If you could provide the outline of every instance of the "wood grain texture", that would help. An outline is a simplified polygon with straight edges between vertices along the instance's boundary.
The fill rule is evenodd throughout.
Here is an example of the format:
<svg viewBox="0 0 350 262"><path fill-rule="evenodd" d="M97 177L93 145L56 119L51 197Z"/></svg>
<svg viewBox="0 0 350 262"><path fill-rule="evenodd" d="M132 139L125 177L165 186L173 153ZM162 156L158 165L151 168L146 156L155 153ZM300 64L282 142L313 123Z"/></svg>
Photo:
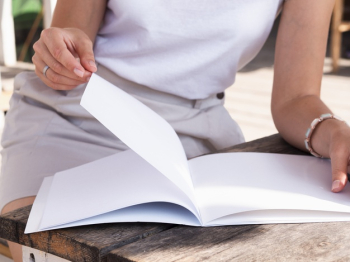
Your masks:
<svg viewBox="0 0 350 262"><path fill-rule="evenodd" d="M180 226L153 236L147 239L122 247L111 252L107 258L107 262L124 262L128 261L149 262L165 261L169 262L176 261L189 261L193 262L200 261L283 261L350 261L350 251L349 247L350 237L350 222L342 223L326 223L258 225L236 226L232 226L209 228L193 228Z"/></svg>
<svg viewBox="0 0 350 262"><path fill-rule="evenodd" d="M0 237L14 242L46 252L74 262L97 262L106 260L106 256L110 251L114 249L168 229L174 226L167 224L145 223L131 223L109 224L87 226L65 229L48 231L25 235L24 231L31 207L31 205L0 216Z"/></svg>
<svg viewBox="0 0 350 262"><path fill-rule="evenodd" d="M301 155L306 155L309 154L296 148L287 143L279 134L269 136L249 142L237 145L223 150L219 151L220 153L225 152L256 152L275 153Z"/></svg>
<svg viewBox="0 0 350 262"><path fill-rule="evenodd" d="M67 260L42 251L31 248L30 247L22 246L22 256L23 262L71 262Z"/></svg>
<svg viewBox="0 0 350 262"><path fill-rule="evenodd" d="M8 247L8 244L6 240L1 238L0 239L0 245L7 247Z"/></svg>
<svg viewBox="0 0 350 262"><path fill-rule="evenodd" d="M12 258L11 255L8 245L6 240L0 239L0 255L4 256L8 258Z"/></svg>

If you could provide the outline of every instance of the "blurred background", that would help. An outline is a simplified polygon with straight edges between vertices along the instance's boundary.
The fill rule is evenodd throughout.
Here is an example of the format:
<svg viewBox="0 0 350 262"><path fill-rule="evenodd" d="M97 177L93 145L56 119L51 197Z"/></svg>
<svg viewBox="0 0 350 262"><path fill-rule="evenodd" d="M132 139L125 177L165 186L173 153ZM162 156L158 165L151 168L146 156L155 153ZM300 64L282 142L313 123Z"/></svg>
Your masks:
<svg viewBox="0 0 350 262"><path fill-rule="evenodd" d="M35 69L31 61L33 53L32 45L39 37L42 29L49 26L56 0L0 0L0 92L0 134L3 127L4 116L9 107L9 100L13 91L13 77L21 71L31 71ZM277 18L272 31L266 43L257 57L237 74L236 83L225 92L226 107L231 115L238 123L242 129L247 141L277 133L270 112L270 101L273 79L274 51L279 19ZM328 46L324 66L324 76L322 86L322 98L335 113L342 117L350 123L350 0L337 0L330 28ZM0 239L0 262L11 261L8 257L10 256L5 242Z"/></svg>

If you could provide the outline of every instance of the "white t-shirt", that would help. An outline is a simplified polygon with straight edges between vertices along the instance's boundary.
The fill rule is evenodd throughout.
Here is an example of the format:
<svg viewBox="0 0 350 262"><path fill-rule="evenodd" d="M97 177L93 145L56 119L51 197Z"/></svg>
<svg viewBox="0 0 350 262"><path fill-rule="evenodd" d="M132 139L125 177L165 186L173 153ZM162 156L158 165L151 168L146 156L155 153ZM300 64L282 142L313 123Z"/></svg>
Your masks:
<svg viewBox="0 0 350 262"><path fill-rule="evenodd" d="M261 48L269 35L275 18L284 0L109 0L103 26L99 31L95 44L95 51L96 61L124 78L160 91L166 92L190 99L203 99L213 94L222 92L234 83L236 72L254 58Z"/></svg>

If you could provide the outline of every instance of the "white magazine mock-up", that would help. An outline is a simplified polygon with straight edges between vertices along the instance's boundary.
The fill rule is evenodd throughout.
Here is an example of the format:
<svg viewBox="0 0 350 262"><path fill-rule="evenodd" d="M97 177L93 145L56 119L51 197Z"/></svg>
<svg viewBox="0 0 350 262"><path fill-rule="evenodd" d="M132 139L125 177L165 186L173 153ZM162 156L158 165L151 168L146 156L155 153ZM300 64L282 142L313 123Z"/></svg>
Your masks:
<svg viewBox="0 0 350 262"><path fill-rule="evenodd" d="M54 176L45 178L31 210L25 233L92 224L120 222L155 222L181 224L193 226L214 226L251 224L350 221L350 187L345 188L343 192L337 194L330 192L331 178L331 165L329 160L307 156L261 153L227 153L207 155L188 160L178 136L170 125L156 113L133 97L97 75L93 73L80 104L115 135L123 141L130 149L66 171L56 173Z"/></svg>

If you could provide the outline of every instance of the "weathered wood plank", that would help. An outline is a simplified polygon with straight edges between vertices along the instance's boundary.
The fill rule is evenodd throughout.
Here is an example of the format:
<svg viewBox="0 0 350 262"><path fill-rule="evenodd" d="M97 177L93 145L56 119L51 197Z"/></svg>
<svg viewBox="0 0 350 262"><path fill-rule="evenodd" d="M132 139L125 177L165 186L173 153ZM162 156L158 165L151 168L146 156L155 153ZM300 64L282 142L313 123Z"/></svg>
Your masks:
<svg viewBox="0 0 350 262"><path fill-rule="evenodd" d="M74 262L95 262L104 261L108 252L116 248L139 240L173 227L173 225L166 224L146 223L131 223L109 224L87 226L65 229L48 231L25 235L24 231L31 207L31 205L0 216L0 237L30 247L55 255Z"/></svg>
<svg viewBox="0 0 350 262"><path fill-rule="evenodd" d="M288 224L264 225L230 226L225 227L205 228L177 227L153 236L149 238L117 249L111 252L107 257L107 262L115 262L136 261L140 262L177 261L271 261L350 261L350 251L349 247L350 235L350 222L332 223Z"/></svg>
<svg viewBox="0 0 350 262"><path fill-rule="evenodd" d="M12 258L10 253L8 245L6 240L0 239L0 255L10 258Z"/></svg>
<svg viewBox="0 0 350 262"><path fill-rule="evenodd" d="M1 238L0 239L0 245L5 246L7 247L8 245L6 240Z"/></svg>
<svg viewBox="0 0 350 262"><path fill-rule="evenodd" d="M61 258L47 253L42 251L41 251L31 248L24 246L22 248L22 252L23 262L71 262L69 261Z"/></svg>
<svg viewBox="0 0 350 262"><path fill-rule="evenodd" d="M218 152L255 152L276 153L290 154L301 155L306 155L309 154L296 148L287 143L279 134L269 136L249 142L237 145L220 151Z"/></svg>

